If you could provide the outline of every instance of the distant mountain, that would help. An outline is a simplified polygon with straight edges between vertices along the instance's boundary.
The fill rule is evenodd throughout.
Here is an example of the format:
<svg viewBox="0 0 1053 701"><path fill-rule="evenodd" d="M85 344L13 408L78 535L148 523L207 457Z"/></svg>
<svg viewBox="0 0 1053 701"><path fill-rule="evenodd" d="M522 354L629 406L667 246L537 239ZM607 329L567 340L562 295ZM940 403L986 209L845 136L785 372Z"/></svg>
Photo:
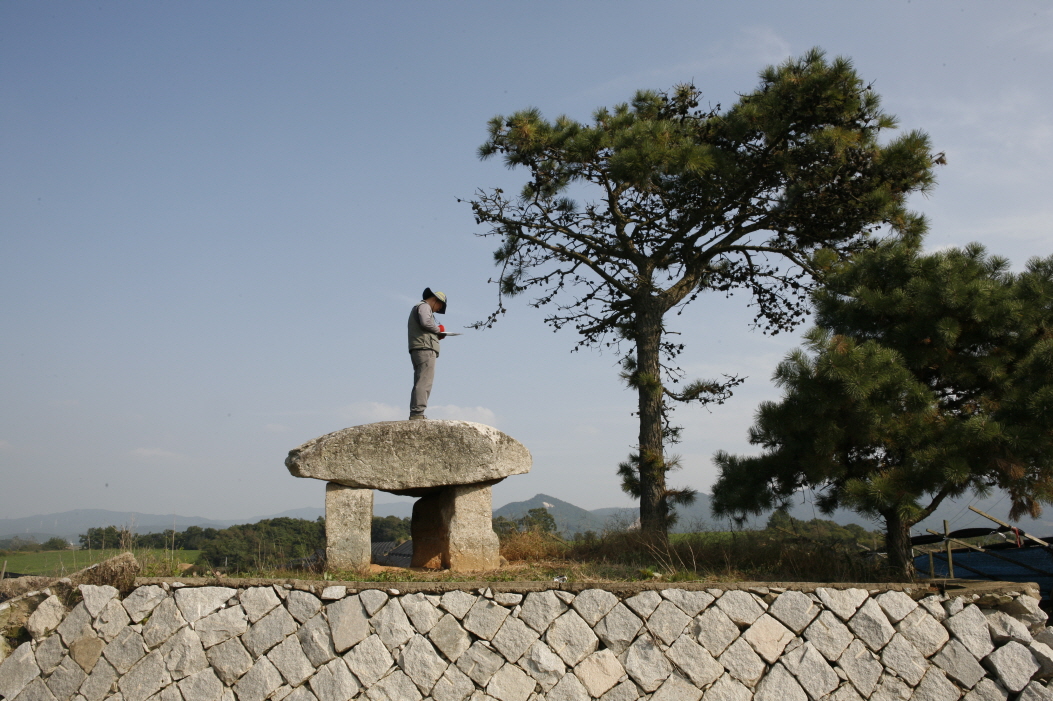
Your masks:
<svg viewBox="0 0 1053 701"><path fill-rule="evenodd" d="M373 515L377 517L394 516L401 518L407 518L411 517L413 504L415 500L411 499L406 501L390 502L374 502Z"/></svg>
<svg viewBox="0 0 1053 701"><path fill-rule="evenodd" d="M306 507L302 508L289 510L276 514L238 522L239 524L254 523L261 520L277 518L290 518L303 519L313 521L319 518L324 518L325 512L324 508L314 507Z"/></svg>
<svg viewBox="0 0 1053 701"><path fill-rule="evenodd" d="M528 500L506 504L493 512L494 517L502 516L512 520L524 517L529 510L537 508L546 508L553 517L560 533L568 536L578 532L584 532L590 530L598 532L602 531L607 522L607 516L599 515L548 495L539 494ZM604 511L614 511L609 509Z"/></svg>
<svg viewBox="0 0 1053 701"><path fill-rule="evenodd" d="M91 527L129 527L136 533L154 533L173 528L183 530L191 526L222 528L280 517L314 520L325 515L321 507L305 507L250 519L222 520L168 514L162 515L89 509L11 519L0 519L0 540L6 540L17 536L42 542L56 536L74 542ZM625 528L637 521L638 509L634 507L608 507L589 511L549 495L539 494L528 500L508 503L492 513L513 520L524 517L531 508L545 508L552 514L561 533L567 536L590 530L598 532L610 527ZM942 532L943 520L947 520L952 530L968 527L994 526L992 522L969 510L970 504L1004 521L1008 521L1009 502L1005 495L998 493L988 498L977 500L970 498L945 502L927 519L912 530L919 535L929 529ZM727 530L729 521L714 519L710 511L710 496L700 492L694 505L677 508L679 518L672 531ZM790 508L791 516L806 521L815 518L831 519L841 524L856 523L869 530L881 530L883 524L847 510L839 510L830 516L824 516L814 506L813 501L803 497ZM1014 524L1039 537L1053 536L1053 507L1049 507L1041 519L1024 518ZM374 516L411 517L413 499L375 502ZM746 528L763 528L771 513L767 512L748 520Z"/></svg>
<svg viewBox="0 0 1053 701"><path fill-rule="evenodd" d="M0 519L0 540L17 536L24 537L28 534L46 534L50 537L55 536L76 542L78 536L93 527L105 527L109 526L128 527L137 533L161 532L167 529L185 530L189 526L223 528L247 521L226 521L176 515L172 514L165 515L147 514L136 512L120 512L97 509L79 509L65 512L20 518L10 518Z"/></svg>
<svg viewBox="0 0 1053 701"><path fill-rule="evenodd" d="M952 530L970 527L993 527L997 524L968 509L970 504L1003 521L1009 522L1008 515L1010 504L1005 494L999 493L987 498L977 500L971 497L954 500L946 500L927 518L912 529L914 534L922 534L928 529L942 532L944 519L948 521ZM838 509L830 515L822 514L809 496L802 495L794 500L789 512L794 518L807 521L817 518L832 520L842 525L857 524L868 530L883 530L885 524L879 519L872 519L847 509ZM716 530L728 529L728 519L716 520L710 512L710 496L700 492L694 506L678 509L681 518L673 530L679 532L695 530L695 525ZM1026 517L1012 524L1040 537L1053 536L1053 507L1048 507L1042 518L1036 519ZM771 511L751 518L745 528L764 528Z"/></svg>

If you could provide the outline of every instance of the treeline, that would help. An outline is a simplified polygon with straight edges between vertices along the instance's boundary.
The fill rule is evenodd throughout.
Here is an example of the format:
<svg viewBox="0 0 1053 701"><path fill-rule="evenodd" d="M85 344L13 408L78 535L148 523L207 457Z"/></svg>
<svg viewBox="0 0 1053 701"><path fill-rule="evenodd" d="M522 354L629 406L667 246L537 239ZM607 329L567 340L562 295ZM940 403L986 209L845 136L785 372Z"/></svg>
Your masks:
<svg viewBox="0 0 1053 701"><path fill-rule="evenodd" d="M794 518L781 509L772 513L767 522L765 532L775 539L794 537L821 543L845 545L861 545L869 549L883 549L885 536L881 530L869 531L856 523L842 525L830 520L815 518L808 521Z"/></svg>
<svg viewBox="0 0 1053 701"><path fill-rule="evenodd" d="M70 544L62 538L54 537L47 540L43 543L39 543L35 540L31 538L22 538L17 536L9 539L0 539L0 555L12 554L22 552L58 551L70 549Z"/></svg>
<svg viewBox="0 0 1053 701"><path fill-rule="evenodd" d="M217 569L226 572L241 572L251 570L279 569L293 561L309 558L325 548L325 521L321 518L315 521L283 517L218 530L212 538L202 541L197 549L201 550L198 563L210 569Z"/></svg>
<svg viewBox="0 0 1053 701"><path fill-rule="evenodd" d="M501 537L513 535L519 533L533 532L540 533L556 533L557 525L553 516L547 509L539 507L530 510L522 517L518 519L510 519L500 515L492 521L494 531Z"/></svg>
<svg viewBox="0 0 1053 701"><path fill-rule="evenodd" d="M137 535L114 526L92 528L79 536L80 547L87 549L140 548L201 551L196 564L210 571L239 572L274 569L305 565L305 561L319 556L325 550L325 521L323 517L314 521L283 517L220 529L192 526L182 531L167 530L159 533ZM389 516L372 518L372 540L404 542L410 538L410 519Z"/></svg>
<svg viewBox="0 0 1053 701"><path fill-rule="evenodd" d="M201 550L204 543L214 538L221 532L217 529L192 526L183 531L166 530L159 533L135 534L128 529L114 526L90 528L78 537L80 549L148 548L176 550Z"/></svg>

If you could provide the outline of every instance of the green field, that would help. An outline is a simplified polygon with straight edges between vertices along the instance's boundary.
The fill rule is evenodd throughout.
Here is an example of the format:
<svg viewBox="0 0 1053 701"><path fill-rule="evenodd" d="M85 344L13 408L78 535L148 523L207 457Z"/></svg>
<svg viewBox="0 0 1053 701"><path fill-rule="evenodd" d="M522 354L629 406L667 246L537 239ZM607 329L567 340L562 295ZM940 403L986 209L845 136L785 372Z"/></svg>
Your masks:
<svg viewBox="0 0 1053 701"><path fill-rule="evenodd" d="M75 572L97 562L119 554L120 550L69 550L65 551L53 551L18 553L7 555L0 555L0 568L6 560L6 571L27 575L62 576ZM139 562L144 565L167 563L194 563L201 551L190 550L166 551L162 549L137 549L132 551Z"/></svg>

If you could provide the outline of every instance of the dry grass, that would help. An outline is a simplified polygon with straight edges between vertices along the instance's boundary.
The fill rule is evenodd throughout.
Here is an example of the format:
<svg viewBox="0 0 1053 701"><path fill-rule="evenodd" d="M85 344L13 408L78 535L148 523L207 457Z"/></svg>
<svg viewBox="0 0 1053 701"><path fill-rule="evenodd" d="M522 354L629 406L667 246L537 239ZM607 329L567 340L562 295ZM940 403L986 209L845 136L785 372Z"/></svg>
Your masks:
<svg viewBox="0 0 1053 701"><path fill-rule="evenodd" d="M535 531L527 531L502 537L500 552L503 557L510 562L537 562L549 560L562 560L566 558L569 550L569 545L564 541L552 535Z"/></svg>
<svg viewBox="0 0 1053 701"><path fill-rule="evenodd" d="M666 580L763 581L818 581L831 582L890 581L893 577L885 570L883 561L875 558L869 559L844 547L789 538L774 538L767 532L732 532L679 534L666 541L630 531L619 531L588 541L576 541L569 550L568 558L596 563L615 563L639 569L639 578L658 577Z"/></svg>
<svg viewBox="0 0 1053 701"><path fill-rule="evenodd" d="M243 577L318 579L382 582L546 581L564 577L571 582L693 581L714 582L749 581L878 582L895 580L878 558L869 558L840 545L774 536L769 532L706 532L672 535L668 541L646 537L636 531L617 530L586 540L568 542L554 536L535 532L519 533L501 537L501 554L509 563L497 571L464 573L416 568L372 568L366 572L262 569L237 575ZM165 562L144 563L144 575L175 574Z"/></svg>

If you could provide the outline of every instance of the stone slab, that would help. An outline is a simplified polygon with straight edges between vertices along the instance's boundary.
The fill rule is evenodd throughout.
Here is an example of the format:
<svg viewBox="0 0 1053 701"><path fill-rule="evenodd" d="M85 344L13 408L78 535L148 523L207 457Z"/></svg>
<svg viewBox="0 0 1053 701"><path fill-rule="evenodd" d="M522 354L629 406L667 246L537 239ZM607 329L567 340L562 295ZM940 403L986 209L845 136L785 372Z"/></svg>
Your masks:
<svg viewBox="0 0 1053 701"><path fill-rule="evenodd" d="M319 479L361 489L375 489L392 492L491 482L513 475L528 473L533 460L525 446L495 428L474 422L429 420L381 422L346 428L309 441L290 451L285 464L293 476Z"/></svg>

